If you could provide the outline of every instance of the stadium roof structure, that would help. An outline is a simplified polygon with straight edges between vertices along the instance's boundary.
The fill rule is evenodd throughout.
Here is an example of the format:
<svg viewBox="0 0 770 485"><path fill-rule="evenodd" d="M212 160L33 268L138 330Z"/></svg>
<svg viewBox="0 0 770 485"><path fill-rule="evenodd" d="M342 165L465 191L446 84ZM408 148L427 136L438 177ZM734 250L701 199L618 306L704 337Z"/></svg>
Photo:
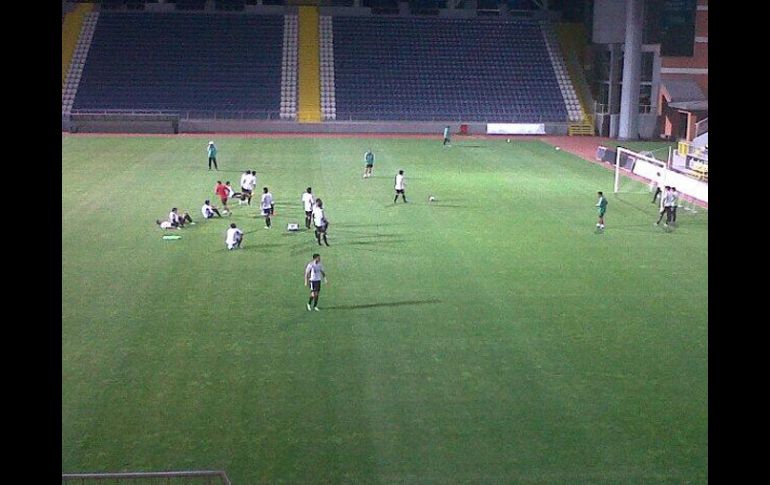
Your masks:
<svg viewBox="0 0 770 485"><path fill-rule="evenodd" d="M668 102L670 107L692 111L708 111L708 99L696 82L689 80L661 80L661 92Z"/></svg>

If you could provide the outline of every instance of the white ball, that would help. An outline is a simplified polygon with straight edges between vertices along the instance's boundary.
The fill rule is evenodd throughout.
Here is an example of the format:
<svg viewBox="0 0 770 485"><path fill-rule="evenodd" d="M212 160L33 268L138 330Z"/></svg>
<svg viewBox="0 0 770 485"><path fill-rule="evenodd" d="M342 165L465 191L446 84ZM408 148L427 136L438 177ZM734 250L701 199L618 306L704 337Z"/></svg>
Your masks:
<svg viewBox="0 0 770 485"><path fill-rule="evenodd" d="M561 150L561 148L557 146L556 145L555 150Z"/></svg>
<svg viewBox="0 0 770 485"><path fill-rule="evenodd" d="M506 141L507 143L511 143L511 139L509 137Z"/></svg>
<svg viewBox="0 0 770 485"><path fill-rule="evenodd" d="M431 202L435 201L435 197L434 196L430 196L429 199L430 203Z"/></svg>

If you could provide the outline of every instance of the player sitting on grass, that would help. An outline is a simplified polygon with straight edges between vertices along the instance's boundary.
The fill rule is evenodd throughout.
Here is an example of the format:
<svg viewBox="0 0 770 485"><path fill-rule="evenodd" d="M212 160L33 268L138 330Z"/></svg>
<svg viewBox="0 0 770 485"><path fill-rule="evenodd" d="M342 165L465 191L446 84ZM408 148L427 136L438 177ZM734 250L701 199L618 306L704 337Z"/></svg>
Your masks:
<svg viewBox="0 0 770 485"><path fill-rule="evenodd" d="M222 216L217 208L211 205L209 200L205 200L203 205L201 208L201 212L204 218L204 219L208 219L212 218L215 214L220 217Z"/></svg>
<svg viewBox="0 0 770 485"><path fill-rule="evenodd" d="M182 229L179 227L174 227L171 223L170 221L166 220L162 221L158 220L156 220L156 224L162 229L166 230L173 229Z"/></svg>
<svg viewBox="0 0 770 485"><path fill-rule="evenodd" d="M184 228L185 223L188 222L193 225L195 224L192 219L190 215L186 212L181 216L179 215L176 207L174 207L169 214L168 221L172 227L179 228Z"/></svg>

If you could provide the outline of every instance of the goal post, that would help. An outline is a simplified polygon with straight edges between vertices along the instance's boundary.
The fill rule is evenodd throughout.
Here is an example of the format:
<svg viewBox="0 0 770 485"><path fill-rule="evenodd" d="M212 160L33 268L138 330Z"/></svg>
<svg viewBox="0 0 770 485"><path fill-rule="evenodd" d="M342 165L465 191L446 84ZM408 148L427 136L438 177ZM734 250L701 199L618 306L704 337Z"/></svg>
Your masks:
<svg viewBox="0 0 770 485"><path fill-rule="evenodd" d="M641 153L621 147L617 147L615 157L614 194L630 191L633 185L637 189L633 191L638 191L638 184L633 182L625 183L625 179L621 178L621 172L630 179L642 184L648 184L650 191L654 190L654 186L662 187L666 185L671 176L671 172L667 166L667 161L661 160L654 157L652 153Z"/></svg>
<svg viewBox="0 0 770 485"><path fill-rule="evenodd" d="M617 147L615 157L614 194L633 194L637 196L648 195L651 201L656 187L661 189L665 186L676 187L680 197L680 207L689 212L697 213L697 207L707 207L708 201L708 182L700 180L678 170L666 161L655 158L654 154L649 152L640 153L623 147Z"/></svg>

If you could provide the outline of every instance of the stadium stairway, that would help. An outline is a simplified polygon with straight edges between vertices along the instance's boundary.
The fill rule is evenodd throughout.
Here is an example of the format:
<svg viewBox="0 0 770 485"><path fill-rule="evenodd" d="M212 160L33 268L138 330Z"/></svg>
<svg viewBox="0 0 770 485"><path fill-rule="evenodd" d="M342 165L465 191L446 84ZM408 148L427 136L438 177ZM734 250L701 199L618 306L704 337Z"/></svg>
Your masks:
<svg viewBox="0 0 770 485"><path fill-rule="evenodd" d="M540 24L548 54L552 64L562 95L568 115L569 122L575 122L580 120L582 115L580 106L576 92L567 71L564 60L550 22L542 21Z"/></svg>
<svg viewBox="0 0 770 485"><path fill-rule="evenodd" d="M578 55L587 43L587 34L583 25L578 23L562 23L555 27L558 41L568 74L577 95L581 112L581 119L577 121L571 121L568 130L569 136L595 136L594 118L590 108L593 104L589 87L584 75L581 62Z"/></svg>
<svg viewBox="0 0 770 485"><path fill-rule="evenodd" d="M333 26L332 16L322 15L320 18L320 50L321 110L323 120L336 120L336 110L334 68Z"/></svg>
<svg viewBox="0 0 770 485"><path fill-rule="evenodd" d="M321 121L320 99L320 74L319 63L320 59L319 40L319 12L318 7L306 6L299 6L299 43L302 47L299 52L298 65L299 96L298 103L299 107L298 118L299 123L317 123Z"/></svg>
<svg viewBox="0 0 770 485"><path fill-rule="evenodd" d="M296 120L297 116L297 55L298 51L297 36L297 15L293 14L288 14L284 16L284 31L282 61L280 112L280 119L285 120Z"/></svg>
<svg viewBox="0 0 770 485"><path fill-rule="evenodd" d="M71 111L75 98L96 27L98 20L99 12L90 12L92 4L80 4L78 8L84 5L87 5L89 12L85 14L82 20L82 28L79 32L72 55L72 59L63 82L62 91L62 113L68 113ZM63 38L65 35L63 28Z"/></svg>
<svg viewBox="0 0 770 485"><path fill-rule="evenodd" d="M77 46L77 42L80 34L87 14L91 12L93 8L93 4L80 3L71 12L63 13L62 28L62 86L64 86L65 80L74 54Z"/></svg>

